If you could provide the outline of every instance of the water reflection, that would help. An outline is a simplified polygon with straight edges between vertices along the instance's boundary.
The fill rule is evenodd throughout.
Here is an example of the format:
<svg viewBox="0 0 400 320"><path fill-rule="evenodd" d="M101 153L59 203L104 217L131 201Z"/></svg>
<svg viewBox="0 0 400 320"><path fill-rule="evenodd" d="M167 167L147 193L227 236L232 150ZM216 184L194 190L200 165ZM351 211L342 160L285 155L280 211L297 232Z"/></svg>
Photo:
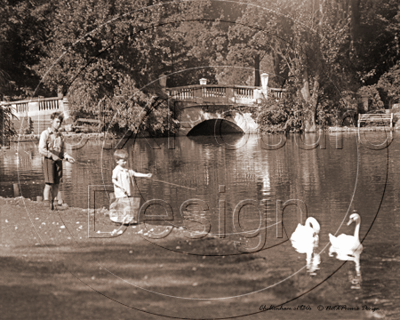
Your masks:
<svg viewBox="0 0 400 320"><path fill-rule="evenodd" d="M389 183L386 179L388 152L357 147L355 136L341 134L327 139L326 148L300 149L291 135L284 146L276 150L267 150L262 144L277 144L281 137L239 136L224 136L222 141L212 137L177 137L173 148L169 148L168 139L139 139L125 146L129 153L129 166L136 171L154 174L155 180L137 179L137 191L144 201L160 198L172 206L174 214L173 226L185 227L191 240L187 242L177 236L159 240L153 250L171 249L178 260L182 251L190 253L186 258L213 254L213 262L209 266L216 278L227 276L234 285L229 289L238 294L252 290L263 290L259 301L265 304L265 288L269 286L268 301L275 304L299 295L316 286L323 279L327 279L324 285L302 297L302 302L311 304L322 299L332 304L378 304L382 308L388 308L387 303L398 296L398 278L400 211L398 192L400 185L400 151L399 138L390 147ZM310 259L293 248L290 236L298 226L298 208L291 206L287 208L279 222L276 213L276 203L278 199L284 202L291 199L299 199L307 204L308 212L323 226L318 234L319 248L330 244L329 234L354 235L354 223L345 231L340 230L350 206L357 207L362 213L363 224L358 223L357 236L363 238L369 232L363 244L369 248L362 256L358 248L351 253L333 247L332 252L338 259L328 257L327 251L317 255L315 236L312 241L313 252ZM78 160L74 165L65 163L63 187L68 205L88 208L88 186L93 185L111 185L111 174L114 167L113 150L102 150L102 142L89 142L86 146L70 153ZM41 195L43 187L42 160L34 144L21 144L0 158L1 196L12 196L12 183L21 180L23 196ZM236 205L242 200L251 200L255 203L267 203L260 210L254 205L244 206L239 215L240 228L235 229L232 216ZM232 243L237 241L247 248L256 248L261 236L266 244L255 253L241 255ZM181 204L190 199L200 199L207 203L207 209L190 207L180 212ZM246 233L254 231L265 222L266 228L254 238L243 239ZM101 194L96 194L96 207L110 206L106 193L103 201ZM117 241L132 243L133 236L122 235ZM219 201L225 201L225 215L219 215ZM165 181L196 190L175 187L154 180ZM310 135L305 142L310 145L319 137ZM298 272L304 268L304 259L309 262L308 272ZM236 266L237 273L229 273L226 266ZM104 219L104 227L114 228L109 219ZM342 268L341 257L352 261ZM208 221L206 229L197 220ZM386 190L385 199L381 201L383 190ZM244 269L250 273L241 278ZM225 237L215 237L221 231ZM363 279L359 263L363 264ZM318 276L308 276L318 271ZM254 280L249 287L249 277ZM221 191L220 186L225 186L225 192ZM337 149L336 137L340 143ZM378 220L376 215L381 210Z"/></svg>
<svg viewBox="0 0 400 320"><path fill-rule="evenodd" d="M353 289L357 290L361 289L362 280L361 271L360 274L355 273L350 270L349 269L348 277L351 284L351 289Z"/></svg>

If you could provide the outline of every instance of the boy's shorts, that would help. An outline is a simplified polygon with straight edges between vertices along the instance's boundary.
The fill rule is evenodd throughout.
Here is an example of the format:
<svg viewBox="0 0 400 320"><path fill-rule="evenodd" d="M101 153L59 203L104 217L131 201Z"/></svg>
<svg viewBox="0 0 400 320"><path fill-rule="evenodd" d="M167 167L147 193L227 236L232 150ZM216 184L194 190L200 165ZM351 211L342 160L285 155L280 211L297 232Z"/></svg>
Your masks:
<svg viewBox="0 0 400 320"><path fill-rule="evenodd" d="M62 160L55 161L50 158L45 157L43 163L43 168L45 180L45 183L50 184L59 184L62 177L63 172L62 167Z"/></svg>

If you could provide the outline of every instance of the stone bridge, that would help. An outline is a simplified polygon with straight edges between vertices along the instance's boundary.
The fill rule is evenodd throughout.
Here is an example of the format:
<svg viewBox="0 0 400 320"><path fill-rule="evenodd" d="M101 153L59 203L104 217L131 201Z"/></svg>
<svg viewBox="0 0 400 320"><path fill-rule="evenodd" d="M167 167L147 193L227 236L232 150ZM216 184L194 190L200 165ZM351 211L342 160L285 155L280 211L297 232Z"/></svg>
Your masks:
<svg viewBox="0 0 400 320"><path fill-rule="evenodd" d="M230 105L186 105L183 103L179 103L181 112L180 111L178 118L180 125L178 135L195 135L219 133L253 133L257 132L257 127L256 123L251 116L251 112L244 112L240 111L240 108L234 108Z"/></svg>
<svg viewBox="0 0 400 320"><path fill-rule="evenodd" d="M262 87L226 85L206 85L206 79L200 79L200 85L193 85L169 88L165 86L166 78L160 77L160 83L165 93L175 101L175 106L178 110L178 119L181 124L178 135L187 135L212 134L216 131L222 133L256 133L258 128L252 116L252 112L248 108L258 108L261 101L268 98L280 99L285 93L285 89L267 88L268 74L261 74ZM28 100L8 102L1 102L1 106L10 105L13 109L16 117L13 121L15 129L21 133L31 125L34 133L39 134L50 125L50 115L57 110L63 112L66 120L70 117L67 97L43 98L39 97Z"/></svg>
<svg viewBox="0 0 400 320"><path fill-rule="evenodd" d="M178 110L178 119L181 125L178 135L192 135L220 133L256 133L258 128L256 123L252 117L251 108L258 108L260 102L264 99L271 98L278 99L282 97L285 92L285 89L267 88L268 75L264 74L261 76L262 82L262 87L245 86L234 86L206 85L204 79L200 80L201 85L196 85L168 88L163 88L170 98L175 99L175 106Z"/></svg>

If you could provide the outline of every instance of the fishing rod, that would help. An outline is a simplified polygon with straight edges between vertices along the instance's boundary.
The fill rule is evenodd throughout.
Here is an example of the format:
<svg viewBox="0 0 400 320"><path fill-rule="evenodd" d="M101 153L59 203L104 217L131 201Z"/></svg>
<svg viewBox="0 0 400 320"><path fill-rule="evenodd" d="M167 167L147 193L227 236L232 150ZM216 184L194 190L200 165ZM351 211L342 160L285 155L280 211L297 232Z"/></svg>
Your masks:
<svg viewBox="0 0 400 320"><path fill-rule="evenodd" d="M163 183L171 185L178 187L192 190L196 190L196 188L194 188L183 186L168 182L160 180L155 179L151 179L154 181Z"/></svg>

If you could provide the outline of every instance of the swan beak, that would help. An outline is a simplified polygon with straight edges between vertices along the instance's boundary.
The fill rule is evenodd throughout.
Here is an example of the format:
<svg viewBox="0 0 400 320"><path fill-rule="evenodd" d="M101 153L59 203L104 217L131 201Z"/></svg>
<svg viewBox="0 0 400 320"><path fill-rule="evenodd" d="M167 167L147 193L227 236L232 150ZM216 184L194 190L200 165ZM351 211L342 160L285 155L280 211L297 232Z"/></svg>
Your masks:
<svg viewBox="0 0 400 320"><path fill-rule="evenodd" d="M350 219L347 224L348 227L353 221L354 220Z"/></svg>

